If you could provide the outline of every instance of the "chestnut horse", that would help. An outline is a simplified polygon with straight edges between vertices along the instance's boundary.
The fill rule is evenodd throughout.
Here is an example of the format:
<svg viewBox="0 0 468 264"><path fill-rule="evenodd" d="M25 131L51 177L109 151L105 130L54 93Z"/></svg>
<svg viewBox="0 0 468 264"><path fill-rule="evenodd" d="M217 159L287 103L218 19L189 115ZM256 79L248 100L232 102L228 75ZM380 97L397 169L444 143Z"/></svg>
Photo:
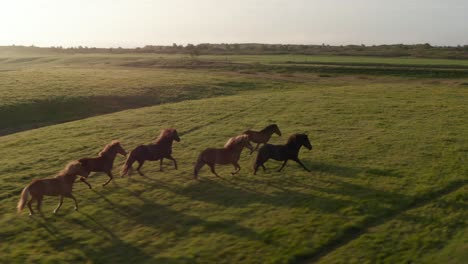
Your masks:
<svg viewBox="0 0 468 264"><path fill-rule="evenodd" d="M62 205L64 196L73 199L75 203L75 210L78 210L78 205L76 200L72 193L73 184L78 176L87 177L90 173L77 161L73 161L68 164L55 178L35 179L23 189L17 206L18 212L22 211L27 203L31 217L34 213L31 205L33 201L37 201L37 209L41 215L41 205L43 196L60 196L60 201L57 207L53 212L56 213Z"/></svg>
<svg viewBox="0 0 468 264"><path fill-rule="evenodd" d="M304 146L310 150L313 148L306 134L292 134L285 145L276 145L266 144L259 149L254 165L254 176L257 171L259 166L263 166L262 167L265 172L264 164L269 158L280 161L284 161L282 165L278 171L281 171L286 164L288 160L293 160L299 164L307 171L309 171L299 159L298 154L301 146Z"/></svg>
<svg viewBox="0 0 468 264"><path fill-rule="evenodd" d="M124 150L119 141L114 140L103 148L102 152L99 152L98 157L92 158L83 158L78 161L90 172L103 172L107 174L109 178L102 186L106 186L113 178L112 172L113 164L117 154L122 154L120 155L127 156L127 152ZM87 182L85 178L81 178L80 180L87 185L91 190L91 185Z"/></svg>
<svg viewBox="0 0 468 264"><path fill-rule="evenodd" d="M176 130L176 129L163 129L160 134L157 138L154 143L147 145L142 145L138 146L130 152L122 170L122 177L128 174L129 171L132 167L132 165L136 160L139 164L137 170L140 175L145 176L140 170L146 160L151 161L155 161L160 160L160 171L163 171L162 166L164 157L165 158L173 161L175 169L177 169L177 164L176 160L172 156L172 145L174 140L180 143L180 139Z"/></svg>
<svg viewBox="0 0 468 264"><path fill-rule="evenodd" d="M259 131L248 130L243 133L249 136L249 140L254 143L257 143L256 147L249 153L251 154L256 150L258 149L260 144L266 144L270 139L273 133L275 133L279 136L281 136L281 132L279 128L276 124L272 124Z"/></svg>
<svg viewBox="0 0 468 264"><path fill-rule="evenodd" d="M211 168L212 173L219 177L215 170L215 164L231 164L235 167L236 171L232 172L232 176L233 175L239 172L241 168L238 163L242 151L244 147L246 147L251 150L254 149L250 143L248 135L243 134L229 139L223 148L208 148L201 152L197 160L196 164L194 168L194 179L198 179L198 173L201 168L206 164Z"/></svg>

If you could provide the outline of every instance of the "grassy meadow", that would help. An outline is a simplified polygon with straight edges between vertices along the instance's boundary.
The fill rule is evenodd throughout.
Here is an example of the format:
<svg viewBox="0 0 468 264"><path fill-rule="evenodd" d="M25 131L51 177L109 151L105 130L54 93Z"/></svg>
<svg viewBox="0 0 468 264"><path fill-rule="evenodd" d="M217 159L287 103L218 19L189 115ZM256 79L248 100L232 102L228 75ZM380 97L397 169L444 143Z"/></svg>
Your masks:
<svg viewBox="0 0 468 264"><path fill-rule="evenodd" d="M443 61L439 65L461 66L456 69L440 69L443 74L430 77L418 73L435 69L436 60L392 61L374 58L368 63L394 63L377 74L368 66L358 67L359 73L340 69L348 58L318 58L303 56L300 60L333 62L333 72L307 64L302 66L313 70L290 69L287 56L219 56L191 58L181 55L67 55L45 54L23 56L4 54L0 58L0 114L3 134L0 138L0 263L371 263L464 263L468 255L468 192L467 181L468 127L466 119L468 111L468 79L463 68L467 61ZM108 179L103 173L90 176L91 190L81 183L75 184L74 193L80 205L79 212L73 211L73 201L66 198L58 215L51 214L58 201L58 197L45 197L43 205L44 217L16 213L16 205L22 188L34 178L51 177L69 161L96 155L104 145L117 138L128 152L139 144L149 143L162 128L173 127L179 131L181 141L174 144L173 155L179 163L179 170L174 170L170 161L165 162L165 172L159 172L159 162L148 162L143 166L144 178L135 172L128 178L117 178L105 188L100 185ZM283 144L291 133L307 132L313 146L311 151L302 148L299 156L311 173L291 161L279 174L280 162L267 161L268 172L251 173L254 155L242 152L240 176L231 176L232 166L216 166L221 178L217 178L204 166L198 182L192 179L193 165L200 151L208 147L221 147L228 139L247 129L259 130L271 123L279 124L283 137L273 136L271 143ZM414 70L415 74L398 74L390 68L412 72L401 64L431 66ZM118 175L125 158L118 155L113 172ZM459 75L450 75L451 71L461 71ZM360 58L354 58L353 63L363 62ZM41 59L24 60L35 56Z"/></svg>

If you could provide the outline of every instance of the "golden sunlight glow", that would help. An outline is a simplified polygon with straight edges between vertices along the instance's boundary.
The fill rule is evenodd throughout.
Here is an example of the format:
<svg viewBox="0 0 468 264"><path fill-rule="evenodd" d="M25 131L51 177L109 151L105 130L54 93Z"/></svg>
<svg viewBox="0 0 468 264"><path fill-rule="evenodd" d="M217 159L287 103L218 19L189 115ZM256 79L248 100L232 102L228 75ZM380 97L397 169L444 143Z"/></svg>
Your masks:
<svg viewBox="0 0 468 264"><path fill-rule="evenodd" d="M313 44L343 44L422 43L427 42L438 45L468 44L468 1L452 0L442 1L432 0L396 1L368 0L345 1L339 0L240 0L236 1L214 0L185 1L179 0L0 0L0 45L28 45L49 46L53 45L72 46L82 45L103 47L112 46L134 47L149 44L196 43L209 42L213 43L228 42L296 43Z"/></svg>

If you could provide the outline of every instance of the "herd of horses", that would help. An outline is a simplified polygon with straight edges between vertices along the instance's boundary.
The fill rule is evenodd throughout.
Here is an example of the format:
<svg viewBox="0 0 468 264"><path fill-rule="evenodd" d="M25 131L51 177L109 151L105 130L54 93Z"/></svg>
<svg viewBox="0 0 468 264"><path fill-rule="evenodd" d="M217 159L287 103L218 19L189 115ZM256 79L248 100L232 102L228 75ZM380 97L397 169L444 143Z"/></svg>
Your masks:
<svg viewBox="0 0 468 264"><path fill-rule="evenodd" d="M102 186L106 186L113 178L112 169L117 153L127 157L122 169L122 177L128 174L134 163L138 162L137 172L143 176L141 168L146 161L160 161L160 171L163 171L163 159L173 160L175 170L178 162L172 156L172 145L174 141L179 142L180 138L176 130L171 128L163 130L153 143L146 145L139 145L128 154L121 145L119 141L113 141L104 147L97 157L89 158L84 158L71 162L53 178L35 179L23 189L17 207L19 213L27 205L31 215L33 215L32 203L36 200L38 212L42 215L41 204L44 196L60 196L59 205L53 210L54 214L60 209L64 197L73 199L75 203L75 210L78 210L78 204L72 193L73 185L78 178L91 189L91 185L86 180L91 172L102 172L108 175L109 179ZM238 162L243 149L248 148L251 154L258 149L258 153L255 160L253 170L256 175L259 166L266 170L264 163L270 159L284 161L278 172L283 169L288 160L293 160L302 166L305 170L309 171L298 158L299 149L303 146L310 150L312 146L306 134L294 134L289 137L287 143L283 145L267 144L273 134L281 135L281 131L275 123L260 131L247 130L238 136L230 138L222 148L207 148L200 153L194 167L194 179L198 179L199 171L205 164L209 166L212 173L219 177L215 170L215 164L232 164L236 170L231 175L238 173L241 168ZM256 148L252 146L251 142L256 143Z"/></svg>

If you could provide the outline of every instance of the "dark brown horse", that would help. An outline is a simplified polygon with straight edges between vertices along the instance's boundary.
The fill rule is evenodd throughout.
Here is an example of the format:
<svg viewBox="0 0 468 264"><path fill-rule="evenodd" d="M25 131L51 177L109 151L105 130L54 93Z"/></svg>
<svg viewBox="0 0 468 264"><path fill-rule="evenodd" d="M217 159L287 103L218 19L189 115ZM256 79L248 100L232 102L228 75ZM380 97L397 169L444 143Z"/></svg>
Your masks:
<svg viewBox="0 0 468 264"><path fill-rule="evenodd" d="M98 155L98 157L92 158L83 158L78 161L90 172L103 172L107 174L109 178L102 186L106 186L113 178L112 172L113 164L117 154L122 154L120 155L127 156L127 152L124 150L119 141L114 140L103 148L103 149ZM91 185L83 178L79 179L86 184L91 190Z"/></svg>
<svg viewBox="0 0 468 264"><path fill-rule="evenodd" d="M247 135L244 134L239 136L230 138L224 146L224 148L208 148L201 152L197 160L197 162L194 168L194 179L198 179L198 173L201 168L206 164L211 168L212 173L219 177L215 170L215 164L231 164L235 167L236 171L232 172L232 176L233 175L239 172L241 168L238 163L242 151L245 146L252 151L253 148L251 144Z"/></svg>
<svg viewBox="0 0 468 264"><path fill-rule="evenodd" d="M281 136L281 132L279 128L276 124L272 124L259 131L248 130L243 133L249 136L249 140L254 143L257 143L256 147L249 153L251 154L256 150L258 149L260 144L266 144L270 139L273 133L275 133L279 136Z"/></svg>
<svg viewBox="0 0 468 264"><path fill-rule="evenodd" d="M160 160L160 171L163 171L162 166L164 157L165 158L173 161L175 169L177 169L177 164L176 160L172 156L172 145L174 140L178 142L180 141L180 139L176 130L177 129L164 129L157 138L154 143L147 145L142 145L138 146L133 150L130 153L123 167L122 172L122 176L127 175L132 166L132 165L136 160L139 164L137 168L138 173L142 176L144 175L140 170L146 160L151 161L155 161Z"/></svg>
<svg viewBox="0 0 468 264"><path fill-rule="evenodd" d="M72 193L73 184L78 176L87 177L90 173L77 161L73 161L66 166L55 178L35 179L23 189L17 206L18 212L22 211L27 203L31 215L35 214L34 213L31 205L33 201L37 201L37 209L42 215L41 206L43 196L60 196L60 201L57 207L53 212L56 213L62 205L64 196L73 199L75 203L75 210L78 210L78 205L76 200Z"/></svg>
<svg viewBox="0 0 468 264"><path fill-rule="evenodd" d="M309 171L299 159L298 154L301 146L304 146L310 150L313 148L306 134L292 134L285 145L276 145L266 144L259 149L254 165L254 175L255 175L260 165L265 170L264 164L269 158L280 161L284 161L282 165L278 171L282 170L286 164L288 160L293 160L299 164L307 171Z"/></svg>

